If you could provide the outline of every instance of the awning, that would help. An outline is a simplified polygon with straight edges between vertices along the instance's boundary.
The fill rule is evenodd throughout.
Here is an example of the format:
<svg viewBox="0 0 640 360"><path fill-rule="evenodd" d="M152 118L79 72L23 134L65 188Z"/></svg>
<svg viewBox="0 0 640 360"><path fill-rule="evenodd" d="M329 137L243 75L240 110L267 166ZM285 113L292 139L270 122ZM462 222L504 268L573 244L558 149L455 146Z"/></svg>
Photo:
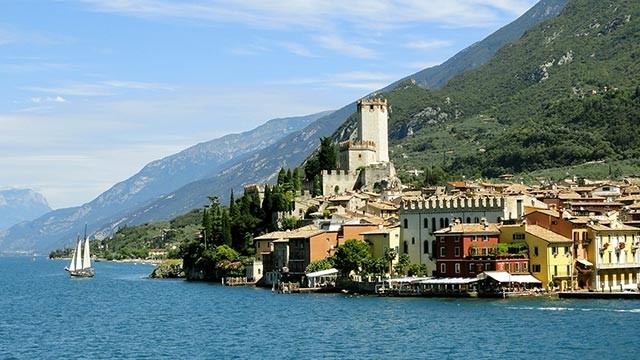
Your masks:
<svg viewBox="0 0 640 360"><path fill-rule="evenodd" d="M306 274L307 279L308 278L312 278L317 277L330 275L337 274L338 272L338 270L334 268L331 269L323 270L310 273Z"/></svg>
<svg viewBox="0 0 640 360"><path fill-rule="evenodd" d="M497 281L501 283L541 283L541 281L531 275L512 275L505 271L486 271L478 275L478 279L485 279L486 277L490 277Z"/></svg>
<svg viewBox="0 0 640 360"><path fill-rule="evenodd" d="M578 259L577 262L578 262L585 266L594 266L592 265L594 264L589 261L585 259Z"/></svg>

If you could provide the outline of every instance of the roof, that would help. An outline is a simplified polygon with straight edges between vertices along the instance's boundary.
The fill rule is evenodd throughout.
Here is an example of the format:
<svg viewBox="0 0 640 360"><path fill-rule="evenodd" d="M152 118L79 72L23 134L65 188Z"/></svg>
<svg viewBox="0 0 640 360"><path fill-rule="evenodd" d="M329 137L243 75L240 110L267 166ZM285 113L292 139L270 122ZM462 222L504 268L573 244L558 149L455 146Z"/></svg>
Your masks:
<svg viewBox="0 0 640 360"><path fill-rule="evenodd" d="M306 274L306 277L309 278L324 276L330 275L338 273L338 270L334 268L329 269L323 270L322 270Z"/></svg>
<svg viewBox="0 0 640 360"><path fill-rule="evenodd" d="M589 261L585 259L577 259L577 263L578 262L586 266L594 266L592 265L594 264Z"/></svg>
<svg viewBox="0 0 640 360"><path fill-rule="evenodd" d="M511 274L505 271L486 271L479 275L479 278L483 278L490 277L499 282L504 283L512 282L513 283L541 283L541 281L529 274L525 275L517 275Z"/></svg>
<svg viewBox="0 0 640 360"><path fill-rule="evenodd" d="M464 278L458 277L456 278L435 278L423 280L419 281L420 284L467 284L471 283L476 282L480 279L476 278Z"/></svg>
<svg viewBox="0 0 640 360"><path fill-rule="evenodd" d="M573 243L572 240L559 234L549 230L537 225L526 225L526 233L528 233L539 238L548 242L566 242Z"/></svg>
<svg viewBox="0 0 640 360"><path fill-rule="evenodd" d="M361 233L361 235L372 235L385 234L389 234L397 228L389 228L383 227L385 228L381 228L373 230L366 231Z"/></svg>
<svg viewBox="0 0 640 360"><path fill-rule="evenodd" d="M542 209L536 208L536 209L525 215L525 217L530 214L535 213L540 213L557 218L560 218L561 214L558 211L554 210Z"/></svg>
<svg viewBox="0 0 640 360"><path fill-rule="evenodd" d="M488 223L486 225L478 223L460 223L458 224L453 224L449 226L434 232L434 234L440 234L438 235L459 233L460 234L501 234L497 224Z"/></svg>

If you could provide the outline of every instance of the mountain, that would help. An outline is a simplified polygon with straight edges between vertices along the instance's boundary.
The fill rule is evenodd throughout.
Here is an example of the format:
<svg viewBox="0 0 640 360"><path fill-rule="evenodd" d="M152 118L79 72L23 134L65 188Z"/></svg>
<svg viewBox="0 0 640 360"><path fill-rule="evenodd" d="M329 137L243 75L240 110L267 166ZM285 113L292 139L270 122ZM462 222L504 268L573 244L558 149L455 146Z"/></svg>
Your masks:
<svg viewBox="0 0 640 360"><path fill-rule="evenodd" d="M408 79L414 79L417 85L426 89L437 89L443 86L454 76L481 65L486 62L504 45L518 40L526 31L538 23L547 19L555 17L567 4L568 0L542 0L516 20L496 31L481 41L475 43L441 64L423 70L392 84L382 91L388 91Z"/></svg>
<svg viewBox="0 0 640 360"><path fill-rule="evenodd" d="M588 163L611 163L614 169L624 161L638 168L637 159L640 154L640 130L636 122L640 115L640 22L640 3L625 1L571 0L558 16L529 29L519 41L504 46L486 63L451 79L447 84L438 90L426 91L409 80L386 94L394 110L389 132L396 150L392 156L397 168L412 168L439 165L450 174L493 178L505 173L527 173L544 169L565 167Z"/></svg>
<svg viewBox="0 0 640 360"><path fill-rule="evenodd" d="M116 185L93 201L80 207L57 210L32 222L13 227L0 238L0 249L36 249L40 251L46 251L66 245L85 224L102 236L106 236L119 226L139 224L150 221L167 219L207 203L207 196L216 195L224 199L231 190L241 191L244 184L263 184L273 179L281 167L294 167L300 165L318 146L321 137L332 136L336 131L346 137L350 131L349 124L354 124L355 101L330 114L320 117L301 130L283 134L267 144L248 146L245 152L228 151L235 156L210 167L202 162L192 161L185 152L183 159L173 158L174 162L163 160L154 166L148 165L153 174L143 175L144 170L130 179ZM472 45L436 70L421 72L414 76L424 87L438 87L450 78L486 61L479 54L490 57L498 48L515 39L532 25L556 15L567 0L543 0L503 31L498 31L484 40ZM182 161L187 163L186 168L197 167L211 176L193 177L185 170L188 179L171 179L172 175L181 174ZM398 87L399 81L380 91L384 91ZM207 151L202 151L202 161L207 158ZM158 187L152 191L151 182Z"/></svg>
<svg viewBox="0 0 640 360"><path fill-rule="evenodd" d="M331 112L323 112L307 116L273 119L254 129L243 133L227 135L217 139L195 145L178 153L150 163L132 177L115 185L92 201L81 206L56 210L48 213L30 222L21 223L10 228L0 235L0 250L5 251L27 250L46 251L67 245L83 230L85 222L89 229L97 229L104 224L145 204L184 185L216 174L228 164L250 152L267 147L293 132L297 131Z"/></svg>
<svg viewBox="0 0 640 360"><path fill-rule="evenodd" d="M18 223L35 219L52 210L44 196L29 189L11 189L7 190L0 190L0 231Z"/></svg>

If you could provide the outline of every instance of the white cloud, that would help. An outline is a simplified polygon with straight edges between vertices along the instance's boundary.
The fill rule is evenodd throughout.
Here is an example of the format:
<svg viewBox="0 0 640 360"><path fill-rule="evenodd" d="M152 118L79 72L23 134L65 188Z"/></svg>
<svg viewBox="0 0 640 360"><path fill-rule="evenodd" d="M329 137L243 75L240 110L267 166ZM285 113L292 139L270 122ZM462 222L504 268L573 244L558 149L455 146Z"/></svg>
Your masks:
<svg viewBox="0 0 640 360"><path fill-rule="evenodd" d="M319 36L315 38L319 45L324 48L331 49L338 52L351 56L359 58L367 58L365 59L375 58L378 54L377 52L371 49L365 47L357 43L347 41L344 39L334 35L328 35L324 36Z"/></svg>
<svg viewBox="0 0 640 360"><path fill-rule="evenodd" d="M243 24L247 26L261 28L290 28L294 27L315 30L331 28L333 23L339 22L362 29L399 28L413 22L435 21L452 26L485 26L495 20L497 10L515 15L519 15L535 4L537 0L429 0L398 0L394 1L376 0L354 0L346 2L330 2L318 0L299 1L295 0L265 0L261 1L241 0L234 1L216 0L205 2L185 1L175 2L164 0L140 0L135 2L118 0L85 0L92 10L147 18L184 19L208 22Z"/></svg>
<svg viewBox="0 0 640 360"><path fill-rule="evenodd" d="M46 87L44 86L26 86L21 89L36 92L52 94L60 94L74 96L94 97L99 96L110 96L117 95L122 89L137 90L162 91L171 91L175 88L166 84L131 81L110 80L92 83L70 83L59 86ZM58 96L54 99L58 102L63 102L65 101L62 97Z"/></svg>
<svg viewBox="0 0 640 360"><path fill-rule="evenodd" d="M443 48L450 46L453 44L451 41L445 40L433 40L429 41L421 40L410 42L404 44L405 47L413 49L426 50L432 49Z"/></svg>

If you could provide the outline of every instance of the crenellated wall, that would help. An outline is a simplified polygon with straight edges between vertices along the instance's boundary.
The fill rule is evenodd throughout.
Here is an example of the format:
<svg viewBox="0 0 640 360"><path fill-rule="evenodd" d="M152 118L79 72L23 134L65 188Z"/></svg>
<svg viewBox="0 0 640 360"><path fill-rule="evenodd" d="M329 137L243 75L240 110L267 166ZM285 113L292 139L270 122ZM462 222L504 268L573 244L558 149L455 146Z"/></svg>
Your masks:
<svg viewBox="0 0 640 360"><path fill-rule="evenodd" d="M459 198L416 200L403 201L401 205L401 210L408 212L437 212L454 210L463 211L476 211L480 209L490 210L503 209L505 205L505 199L501 197L483 197L481 198Z"/></svg>
<svg viewBox="0 0 640 360"><path fill-rule="evenodd" d="M321 174L321 183L323 195L328 196L342 194L346 190L353 190L358 178L358 171L336 170L323 170Z"/></svg>

